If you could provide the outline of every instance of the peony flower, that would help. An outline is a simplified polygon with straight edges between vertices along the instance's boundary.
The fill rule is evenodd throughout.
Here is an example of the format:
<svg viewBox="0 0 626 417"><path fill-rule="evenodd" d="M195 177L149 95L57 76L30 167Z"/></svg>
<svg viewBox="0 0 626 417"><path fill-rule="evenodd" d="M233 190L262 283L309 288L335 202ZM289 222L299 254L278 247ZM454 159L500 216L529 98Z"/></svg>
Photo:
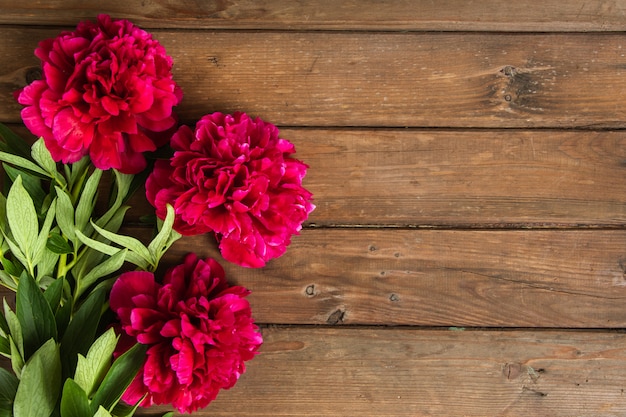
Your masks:
<svg viewBox="0 0 626 417"><path fill-rule="evenodd" d="M292 235L301 231L301 226L315 206L310 201L313 195L301 186L308 166L289 156L296 151L291 142L280 138L277 127L258 118L254 120L244 113L227 114L215 113L202 117L194 130L182 125L172 138L171 145L175 152L170 161L157 161L146 183L146 195L159 217L165 218L167 203L175 207L176 217L174 229L184 235L191 235L214 232L222 255L227 260L245 267L263 267L268 260L281 256L286 250Z"/></svg>
<svg viewBox="0 0 626 417"><path fill-rule="evenodd" d="M34 54L42 61L43 79L34 81L19 92L18 101L23 105L22 118L25 124L34 135L42 138L56 162L74 163L86 155L90 156L95 166L103 170L113 168L125 173L137 173L147 167L143 152L152 151L166 143L176 127L176 117L171 110L182 100L182 91L172 79L172 60L158 41L154 40L151 35L126 20L114 20L106 15L99 15L96 23L88 21L80 23L74 32L64 31L58 37L40 42Z"/></svg>
<svg viewBox="0 0 626 417"><path fill-rule="evenodd" d="M245 369L244 362L253 358L262 343L262 337L253 321L248 301L244 299L250 292L241 286L229 286L225 280L223 268L213 259L199 260L193 253L186 257L184 264L176 266L167 271L162 285L156 282L153 273L142 271L124 272L113 285L110 296L110 306L120 319L123 336L130 336L140 343L148 345L146 362L122 397L128 404L135 404L147 394L141 405L172 404L179 412L190 412L205 407L216 397L220 389L227 389L233 386Z"/></svg>

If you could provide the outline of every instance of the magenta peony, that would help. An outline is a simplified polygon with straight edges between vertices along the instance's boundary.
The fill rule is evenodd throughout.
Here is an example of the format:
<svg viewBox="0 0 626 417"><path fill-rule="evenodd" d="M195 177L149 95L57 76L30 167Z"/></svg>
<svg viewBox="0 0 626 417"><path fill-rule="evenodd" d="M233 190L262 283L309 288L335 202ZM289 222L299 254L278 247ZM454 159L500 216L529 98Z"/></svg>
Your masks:
<svg viewBox="0 0 626 417"><path fill-rule="evenodd" d="M281 256L289 244L292 235L298 233L314 206L310 201L313 195L301 185L308 166L289 156L296 151L291 142L280 138L277 127L258 118L254 120L244 113L229 115L214 113L203 117L197 124L194 132L188 126L181 126L172 138L171 145L175 152L170 161L157 161L146 183L147 198L155 208L158 216L163 219L166 214L166 203L175 207L176 217L174 228L183 235L190 235L215 232L222 255L228 261L247 267L263 267L268 260Z"/></svg>
<svg viewBox="0 0 626 417"><path fill-rule="evenodd" d="M250 292L241 286L228 286L222 268L214 259L200 260L193 254L189 254L183 263L167 271L162 285L157 283L152 273L142 271L126 272L114 283L110 296L110 306L119 318L123 332L140 343L148 345L146 362L122 398L129 404L134 404L147 394L142 406L161 404L171 404L180 412L190 412L206 406L216 397L220 389L227 389L233 386L245 369L244 362L253 358L262 343L262 337L253 321L248 301L244 299Z"/></svg>
<svg viewBox="0 0 626 417"><path fill-rule="evenodd" d="M43 79L34 81L19 93L18 100L23 106L22 119L33 135L44 138L47 147L56 161L72 163L86 155L90 156L95 166L101 169L114 168L125 173L137 173L147 167L143 152L152 151L166 143L176 127L176 117L171 109L182 100L182 91L172 79L172 60L158 41L154 40L151 35L126 20L114 20L106 15L99 15L96 23L88 21L80 23L74 32L64 31L58 37L40 42L34 54L42 61Z"/></svg>

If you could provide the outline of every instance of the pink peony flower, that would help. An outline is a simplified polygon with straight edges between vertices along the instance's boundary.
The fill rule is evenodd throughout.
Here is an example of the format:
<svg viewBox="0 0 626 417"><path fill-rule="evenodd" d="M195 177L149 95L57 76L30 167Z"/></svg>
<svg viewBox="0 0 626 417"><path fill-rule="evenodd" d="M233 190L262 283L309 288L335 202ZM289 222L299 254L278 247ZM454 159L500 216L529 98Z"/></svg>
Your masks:
<svg viewBox="0 0 626 417"><path fill-rule="evenodd" d="M182 91L172 79L172 59L166 55L165 49L147 33L126 20L112 20L108 15L99 15L96 23L88 21L80 23L74 32L64 31L58 37L40 42L34 54L42 61L43 79L34 81L19 93L18 100L25 107L22 111L22 120L34 135L44 138L47 147L56 161L72 163L86 155L90 156L95 166L101 169L114 168L125 173L137 173L145 168L146 162L143 154L167 143L176 126L176 117L171 110L182 100Z"/></svg>
<svg viewBox="0 0 626 417"><path fill-rule="evenodd" d="M245 370L244 362L253 358L262 343L262 337L253 321L248 301L244 299L250 292L241 286L228 286L222 268L214 259L200 260L193 254L189 254L183 263L167 271L162 285L155 282L154 274L143 271L126 272L122 274L113 286L110 296L110 306L119 318L123 332L138 342L149 346L145 363L121 399L132 405L148 394L141 406L160 404L172 404L179 412L190 412L205 407L216 397L220 389L232 387Z"/></svg>
<svg viewBox="0 0 626 417"><path fill-rule="evenodd" d="M258 118L254 120L244 113L229 115L214 113L201 118L194 131L182 125L172 138L171 145L175 152L170 161L157 161L146 183L146 193L158 216L163 219L166 214L166 204L171 204L176 211L175 230L184 235L191 235L214 232L218 240L221 253L226 260L247 267L263 267L268 260L281 256L286 250L292 235L301 231L301 226L315 206L310 201L313 195L301 186L308 166L289 156L296 151L292 143L280 138L277 127Z"/></svg>

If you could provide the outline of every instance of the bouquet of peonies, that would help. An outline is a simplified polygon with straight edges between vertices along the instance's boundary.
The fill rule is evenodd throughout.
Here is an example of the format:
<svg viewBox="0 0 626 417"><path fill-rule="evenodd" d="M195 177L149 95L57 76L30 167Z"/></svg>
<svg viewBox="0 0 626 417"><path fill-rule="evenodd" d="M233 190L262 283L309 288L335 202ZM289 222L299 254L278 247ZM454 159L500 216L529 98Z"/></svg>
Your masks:
<svg viewBox="0 0 626 417"><path fill-rule="evenodd" d="M132 416L139 405L170 404L178 411L190 413L209 404L221 390L232 387L261 346L262 337L253 321L245 287L229 285L218 261L188 254L183 263L161 273L157 269L164 252L183 235L213 233L225 260L247 267L263 267L267 261L282 255L314 207L311 194L301 186L308 166L290 156L296 151L290 142L280 137L276 126L242 113L205 115L194 128L179 125L173 108L181 102L183 93L172 77L172 59L151 35L129 22L100 15L95 22L81 22L75 30L41 42L34 53L42 61L43 77L16 93L25 126L39 139L31 146L0 124L0 159L3 163L5 192L0 194L0 283L16 292L14 307L4 300L0 322L0 354L10 359L11 370L0 368L0 416L33 417ZM120 232L131 193L143 185L157 218L154 236L148 244ZM169 158L150 163L148 156L159 148L169 150ZM111 185L106 198L99 196L108 175Z"/></svg>

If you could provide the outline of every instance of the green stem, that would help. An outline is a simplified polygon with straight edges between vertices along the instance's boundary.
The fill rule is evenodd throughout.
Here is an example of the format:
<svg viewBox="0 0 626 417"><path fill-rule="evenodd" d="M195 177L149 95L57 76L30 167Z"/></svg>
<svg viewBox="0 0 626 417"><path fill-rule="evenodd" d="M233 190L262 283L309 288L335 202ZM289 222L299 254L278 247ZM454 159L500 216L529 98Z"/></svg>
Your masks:
<svg viewBox="0 0 626 417"><path fill-rule="evenodd" d="M61 254L59 257L57 272L57 279L59 279L66 276L67 270L68 270L66 266L67 258L67 254Z"/></svg>
<svg viewBox="0 0 626 417"><path fill-rule="evenodd" d="M80 192L85 181L86 177L87 170L85 170L85 172L79 177L77 182L73 185L72 189L69 190L72 197L72 202L75 204L76 201L78 201Z"/></svg>

